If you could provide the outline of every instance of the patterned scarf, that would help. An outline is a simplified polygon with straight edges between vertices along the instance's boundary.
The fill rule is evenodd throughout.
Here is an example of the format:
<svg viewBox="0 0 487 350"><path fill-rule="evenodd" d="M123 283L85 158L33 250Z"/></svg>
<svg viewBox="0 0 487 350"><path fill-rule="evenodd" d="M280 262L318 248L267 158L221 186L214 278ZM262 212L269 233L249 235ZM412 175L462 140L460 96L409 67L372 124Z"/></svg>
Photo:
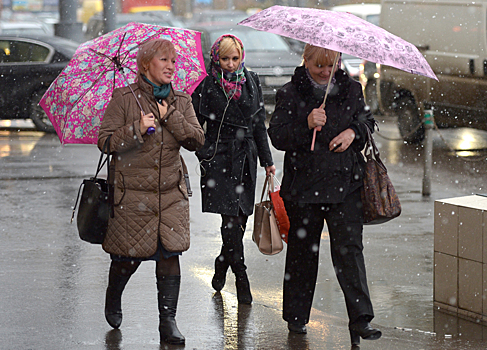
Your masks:
<svg viewBox="0 0 487 350"><path fill-rule="evenodd" d="M245 57L243 44L240 39L233 35L229 34L224 34L217 39L213 45L210 52L211 58L211 68L212 74L216 81L223 89L227 97L231 96L232 99L236 100L240 99L242 87L246 80L244 72L244 57ZM242 51L242 57L240 65L236 71L232 73L226 71L221 68L219 61L220 57L219 56L220 44L224 37L230 37L237 41L241 47Z"/></svg>

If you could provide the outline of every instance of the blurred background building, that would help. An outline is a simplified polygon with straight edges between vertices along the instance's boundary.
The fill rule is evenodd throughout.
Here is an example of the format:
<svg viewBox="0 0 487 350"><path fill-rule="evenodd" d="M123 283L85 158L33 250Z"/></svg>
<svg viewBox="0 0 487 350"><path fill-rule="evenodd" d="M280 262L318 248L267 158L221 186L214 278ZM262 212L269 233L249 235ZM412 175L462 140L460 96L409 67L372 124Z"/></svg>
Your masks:
<svg viewBox="0 0 487 350"><path fill-rule="evenodd" d="M361 1L347 0L241 0L115 0L117 5L118 12L123 13L138 11L130 9L145 7L150 10L168 10L172 11L174 15L186 18L191 17L194 11L201 9L232 9L245 11L249 9L261 9L276 5L283 5L303 7L309 7L326 8L339 5L357 3L380 3L380 1L368 0ZM29 13L40 13L57 12L59 7L59 2L64 0L0 0L1 20L18 19L26 18ZM91 15L103 10L102 0L75 0L78 4L78 20L82 22L86 23Z"/></svg>

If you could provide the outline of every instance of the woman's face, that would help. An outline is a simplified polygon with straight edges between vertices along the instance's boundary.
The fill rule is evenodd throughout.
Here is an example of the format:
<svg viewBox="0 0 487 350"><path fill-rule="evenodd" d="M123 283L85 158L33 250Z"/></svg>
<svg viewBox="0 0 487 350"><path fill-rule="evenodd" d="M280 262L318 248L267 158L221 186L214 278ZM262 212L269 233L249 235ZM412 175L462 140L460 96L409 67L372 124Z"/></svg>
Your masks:
<svg viewBox="0 0 487 350"><path fill-rule="evenodd" d="M235 72L238 68L240 64L240 56L238 51L235 47L234 49L228 52L224 55L221 55L219 60L220 66L222 69L226 71L231 73Z"/></svg>
<svg viewBox="0 0 487 350"><path fill-rule="evenodd" d="M156 54L148 64L146 68L146 76L150 81L159 86L170 83L174 74L175 68L176 55L172 53L165 53L158 51Z"/></svg>
<svg viewBox="0 0 487 350"><path fill-rule="evenodd" d="M305 57L304 62L305 60L305 65L314 81L319 84L321 85L328 84L331 73L332 75L333 64L328 65L324 66L317 64L316 63L315 59L313 59L307 60ZM335 73L338 67L338 65L335 69Z"/></svg>

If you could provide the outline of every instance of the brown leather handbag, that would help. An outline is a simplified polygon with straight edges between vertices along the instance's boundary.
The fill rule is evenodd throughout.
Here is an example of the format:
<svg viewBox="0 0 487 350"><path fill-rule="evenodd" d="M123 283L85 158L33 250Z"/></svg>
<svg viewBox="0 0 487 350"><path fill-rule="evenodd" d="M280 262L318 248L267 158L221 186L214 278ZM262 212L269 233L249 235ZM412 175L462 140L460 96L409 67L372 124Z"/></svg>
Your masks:
<svg viewBox="0 0 487 350"><path fill-rule="evenodd" d="M283 251L283 243L275 215L272 207L272 203L270 199L264 200L264 194L270 192L265 190L270 186L274 187L272 179L267 175L264 185L260 202L255 204L254 217L254 226L252 238L257 245L260 252L267 255L273 255Z"/></svg>
<svg viewBox="0 0 487 350"><path fill-rule="evenodd" d="M362 188L362 199L364 215L364 224L368 225L381 224L399 216L401 212L401 205L397 194L387 173L387 169L381 160L379 151L372 136L371 130L367 127L368 138L366 144L365 153L366 161L364 179L364 185Z"/></svg>

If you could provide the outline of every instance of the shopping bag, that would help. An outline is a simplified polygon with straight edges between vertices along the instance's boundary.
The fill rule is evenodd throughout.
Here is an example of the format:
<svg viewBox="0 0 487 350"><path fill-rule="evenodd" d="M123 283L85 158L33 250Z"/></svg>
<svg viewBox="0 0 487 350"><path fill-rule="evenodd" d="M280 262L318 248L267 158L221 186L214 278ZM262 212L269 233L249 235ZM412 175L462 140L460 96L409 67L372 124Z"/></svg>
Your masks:
<svg viewBox="0 0 487 350"><path fill-rule="evenodd" d="M282 251L283 245L276 218L272 209L272 202L268 199L264 201L264 194L269 192L266 190L269 184L269 176L267 176L265 181L260 203L255 204L254 217L254 225L252 237L253 240L256 244L260 252L267 255L273 255Z"/></svg>
<svg viewBox="0 0 487 350"><path fill-rule="evenodd" d="M269 191L269 195L272 203L272 208L274 212L281 237L284 242L288 243L288 235L290 224L288 216L285 208L283 200L280 195L280 184L278 180L272 174L270 179L271 183ZM277 186L274 186L273 180L275 179L278 184Z"/></svg>
<svg viewBox="0 0 487 350"><path fill-rule="evenodd" d="M397 194L387 173L387 169L381 160L379 151L372 136L370 129L367 127L368 135L365 152L366 162L364 180L364 185L362 188L362 198L364 217L364 224L370 225L375 224L381 224L399 216L401 213L401 205Z"/></svg>

